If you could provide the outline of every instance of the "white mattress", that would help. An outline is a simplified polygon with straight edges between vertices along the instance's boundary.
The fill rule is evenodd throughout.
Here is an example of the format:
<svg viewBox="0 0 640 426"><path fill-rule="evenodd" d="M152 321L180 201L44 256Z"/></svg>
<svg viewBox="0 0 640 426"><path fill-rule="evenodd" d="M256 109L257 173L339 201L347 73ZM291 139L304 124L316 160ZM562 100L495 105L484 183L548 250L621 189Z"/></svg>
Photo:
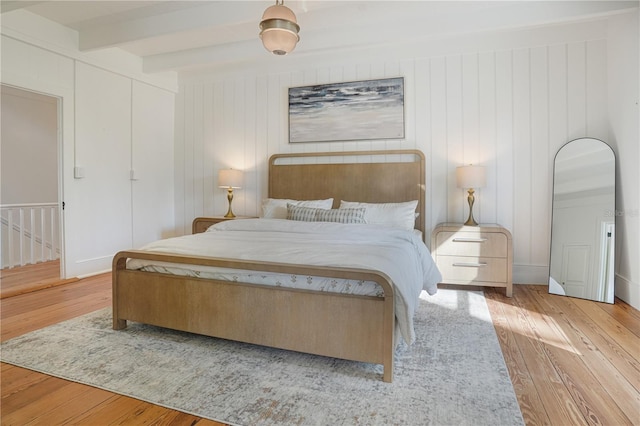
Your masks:
<svg viewBox="0 0 640 426"><path fill-rule="evenodd" d="M382 289L377 283L369 281L360 281L313 276L300 276L293 274L274 273L209 267L208 268L192 265L188 265L192 268L184 268L173 265L147 265L140 270L185 276L262 285L266 285L317 291L323 291L347 294L382 297L384 294Z"/></svg>
<svg viewBox="0 0 640 426"><path fill-rule="evenodd" d="M421 290L434 294L437 290L437 284L442 278L426 247L418 235L410 231L373 225L291 221L279 219L245 219L222 222L211 227L204 233L157 241L146 246L141 249L159 252L318 266L350 267L381 271L388 275L394 283L396 316L400 331L405 341L410 344L416 339L412 319ZM248 283L373 296L380 296L382 291L378 284L371 282L234 270L190 265L185 267L179 265L131 259L126 268Z"/></svg>

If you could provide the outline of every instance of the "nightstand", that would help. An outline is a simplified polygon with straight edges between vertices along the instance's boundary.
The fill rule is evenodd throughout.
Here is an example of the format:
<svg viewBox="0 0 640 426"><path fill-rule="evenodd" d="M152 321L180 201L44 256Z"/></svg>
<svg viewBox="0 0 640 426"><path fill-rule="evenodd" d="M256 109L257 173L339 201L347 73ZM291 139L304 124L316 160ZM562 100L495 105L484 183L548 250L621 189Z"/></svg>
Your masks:
<svg viewBox="0 0 640 426"><path fill-rule="evenodd" d="M481 224L477 226L468 226L452 223L445 223L437 225L432 234L431 249L432 255L443 277L442 283L463 285L505 287L507 297L512 297L512 266L513 258L511 232L497 224Z"/></svg>
<svg viewBox="0 0 640 426"><path fill-rule="evenodd" d="M250 216L236 216L232 218L221 216L214 216L212 217L198 217L193 220L192 225L192 234L200 233L204 232L211 226L218 223L229 220L237 220L242 219L257 218Z"/></svg>

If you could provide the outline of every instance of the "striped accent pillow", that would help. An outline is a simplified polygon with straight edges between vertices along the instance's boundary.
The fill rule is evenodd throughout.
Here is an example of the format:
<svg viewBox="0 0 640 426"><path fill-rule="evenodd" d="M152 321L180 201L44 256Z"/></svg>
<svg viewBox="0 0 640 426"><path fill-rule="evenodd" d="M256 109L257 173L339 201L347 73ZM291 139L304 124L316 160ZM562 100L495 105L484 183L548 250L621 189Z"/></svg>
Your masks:
<svg viewBox="0 0 640 426"><path fill-rule="evenodd" d="M310 207L297 206L293 204L287 203L287 219L290 220L301 221L305 221L310 222L315 221L316 211L321 209L314 208Z"/></svg>
<svg viewBox="0 0 640 426"><path fill-rule="evenodd" d="M346 208L342 209L323 210L319 209L316 210L315 221L324 222L353 223L366 223L364 218L366 209L362 208L357 208L351 209Z"/></svg>

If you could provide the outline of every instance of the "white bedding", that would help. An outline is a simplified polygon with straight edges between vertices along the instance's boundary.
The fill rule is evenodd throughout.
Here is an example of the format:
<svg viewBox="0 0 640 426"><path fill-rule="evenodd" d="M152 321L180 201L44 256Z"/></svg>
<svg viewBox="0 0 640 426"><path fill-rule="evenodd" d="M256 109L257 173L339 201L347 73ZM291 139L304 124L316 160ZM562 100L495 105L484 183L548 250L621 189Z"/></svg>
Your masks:
<svg viewBox="0 0 640 426"><path fill-rule="evenodd" d="M302 222L279 219L244 219L217 223L204 233L162 240L146 245L143 250L190 255L265 261L318 266L350 267L374 270L384 272L392 279L395 291L395 312L399 329L404 339L409 345L416 340L412 320L422 289L433 295L442 278L426 247L417 235L410 231L374 225L318 222ZM160 264L132 258L127 265L127 269L142 269L169 272L184 275L220 274L219 268L189 266L192 271L169 264ZM353 282L338 282L329 280L327 291L345 291L339 286L354 288ZM360 290L359 294L377 293L379 289L376 283L354 283L360 286L375 286ZM230 280L243 281L237 274L257 274L246 271L226 271ZM262 279L267 278L267 274L260 273Z"/></svg>

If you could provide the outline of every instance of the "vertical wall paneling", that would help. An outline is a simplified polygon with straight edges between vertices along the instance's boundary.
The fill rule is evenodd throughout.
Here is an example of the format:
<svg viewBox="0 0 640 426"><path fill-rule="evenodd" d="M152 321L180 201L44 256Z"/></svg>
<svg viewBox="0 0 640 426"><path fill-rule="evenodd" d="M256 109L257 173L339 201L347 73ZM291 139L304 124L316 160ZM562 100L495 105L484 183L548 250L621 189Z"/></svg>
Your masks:
<svg viewBox="0 0 640 426"><path fill-rule="evenodd" d="M217 178L218 170L229 167L227 163L227 153L226 148L229 143L223 131L224 127L225 119L224 111L225 107L224 98L224 82L220 81L213 83L207 83L212 92L212 105L211 118L213 127L212 132L212 139L207 141L213 155L210 157L211 165L210 163L213 184L212 189L212 195L214 202L212 207L215 215L224 215L228 207L224 189L219 188Z"/></svg>
<svg viewBox="0 0 640 426"><path fill-rule="evenodd" d="M610 143L609 127L607 119L607 86L600 83L607 80L606 69L606 61L602 59L606 57L606 40L595 40L586 42L586 96L587 100L586 105L586 134L592 137L603 140Z"/></svg>
<svg viewBox="0 0 640 426"><path fill-rule="evenodd" d="M433 177L431 172L433 168L431 133L427 130L431 127L431 115L429 98L430 94L429 86L430 76L430 61L425 58L416 60L414 70L414 78L415 86L414 90L415 116L414 118L415 146L422 146L425 154L426 170L425 178L426 182L425 195L425 223L433 223L432 215L433 195L432 191L433 185ZM430 242L431 238L431 227L425 228L425 241Z"/></svg>
<svg viewBox="0 0 640 426"><path fill-rule="evenodd" d="M244 126L244 152L243 156L244 164L243 163L244 177L243 197L244 205L243 212L256 212L258 207L256 194L257 194L256 182L257 178L256 169L256 107L257 103L256 98L256 79L252 78L245 81L244 100L245 110L244 110L246 126Z"/></svg>
<svg viewBox="0 0 640 426"><path fill-rule="evenodd" d="M470 54L462 56L461 71L462 114L461 123L461 153L460 164L467 164L484 165L480 150L479 129L479 109L478 54ZM484 188L477 188L477 198L473 208L474 212L474 218L479 222L486 222L483 217L483 198ZM468 215L468 210L464 209L463 217ZM462 202L463 207L469 204Z"/></svg>
<svg viewBox="0 0 640 426"><path fill-rule="evenodd" d="M184 91L184 131L182 134L184 150L182 162L184 185L182 189L185 201L184 208L185 221L183 224L184 233L190 233L190 223L197 214L194 209L195 197L201 195L194 192L193 181L193 163L196 153L194 147L194 135L196 124L195 118L194 97L194 93L195 89L194 85L186 85Z"/></svg>
<svg viewBox="0 0 640 426"><path fill-rule="evenodd" d="M446 57L446 110L446 129L447 159L449 163L449 168L447 174L449 176L448 187L448 205L447 216L449 220L457 222L464 222L468 213L468 205L466 202L465 189L458 189L456 185L455 173L456 167L463 164L462 125L462 67L460 55Z"/></svg>
<svg viewBox="0 0 640 426"><path fill-rule="evenodd" d="M498 197L497 222L514 233L513 221L516 204L514 198L514 174L516 169L514 163L514 147L515 143L514 120L513 65L513 51L498 51L496 55L496 140L498 145L496 160L496 193Z"/></svg>
<svg viewBox="0 0 640 426"><path fill-rule="evenodd" d="M579 42L568 44L567 65L568 87L568 118L569 140L584 137L587 133L587 100L586 57L586 42Z"/></svg>
<svg viewBox="0 0 640 426"><path fill-rule="evenodd" d="M245 161L244 157L246 138L246 126L243 124L246 123L244 98L245 96L245 81L238 81L233 85L232 94L234 101L232 113L233 113L231 124L233 123L232 127L233 131L230 136L231 140L230 146L233 148L230 154L229 159L232 168L243 170L245 169ZM239 196L239 207L244 205L244 191L241 190Z"/></svg>
<svg viewBox="0 0 640 426"><path fill-rule="evenodd" d="M553 161L558 150L569 140L568 117L568 89L567 44L549 46L548 51L549 98L548 112L549 118L549 141L548 174L552 181L553 171ZM551 202L550 194L548 195L549 203Z"/></svg>
<svg viewBox="0 0 640 426"><path fill-rule="evenodd" d="M185 156L187 152L184 138L186 130L185 116L186 112L186 93L187 89L185 84L181 84L175 100L175 127L174 150L174 184L175 188L174 195L175 204L174 209L175 214L176 228L178 234L185 234L190 232L185 229L189 221L188 215L185 210L186 205L185 188L186 183L185 178Z"/></svg>
<svg viewBox="0 0 640 426"><path fill-rule="evenodd" d="M607 128L606 87L606 41L590 37L588 42L577 41L550 43L543 36L538 44L526 36L522 47L505 49L481 49L458 53L456 44L448 54L425 55L395 60L367 57L341 63L307 62L304 66L285 71L217 75L183 80L183 90L177 103L179 120L177 132L183 140L177 142L185 151L175 159L184 176L183 229L188 229L195 213L212 208L216 215L226 211L226 193L207 181L215 181L217 170L222 167L241 167L245 169L245 188L235 193L234 208L235 214L260 215L261 200L267 195L267 160L274 153L410 148L422 149L427 159L427 230L442 222L463 222L468 214L466 192L456 187L455 168L466 163L484 164L487 169L487 185L479 190L474 215L479 221L499 223L511 231L514 237L515 281L546 283L549 243L553 158L557 149L573 135L589 133L595 137L606 137ZM288 87L371 79L401 76L405 79L405 140L338 141L297 144L288 144ZM201 161L198 172L193 166L196 159ZM331 161L343 161L338 156Z"/></svg>
<svg viewBox="0 0 640 426"><path fill-rule="evenodd" d="M531 171L531 156L532 150L531 127L531 72L530 63L531 53L530 49L518 49L513 52L513 81L514 139L513 143L514 149L513 157L514 169L518 172L514 174L514 205L518 207L518 214L514 216L513 231L515 235L513 243L514 247L514 264L528 264L530 260L531 230L531 190L532 186Z"/></svg>
<svg viewBox="0 0 640 426"><path fill-rule="evenodd" d="M214 139L213 134L213 119L214 115L213 106L213 85L209 83L202 84L203 96L203 110L202 137L202 158L203 180L202 185L203 199L202 208L204 216L212 216L217 214L214 208L214 185L217 178L214 161L216 157L214 148L212 143Z"/></svg>
<svg viewBox="0 0 640 426"><path fill-rule="evenodd" d="M483 52L478 55L478 157L478 162L486 167L487 179L487 185L481 190L479 203L482 221L486 223L497 223L497 208L498 208L496 171L497 161L496 106L496 58L494 52Z"/></svg>
<svg viewBox="0 0 640 426"><path fill-rule="evenodd" d="M531 151L531 170L530 174L531 190L531 204L530 235L537 235L536 241L540 244L530 246L530 258L527 264L534 265L546 265L548 261L548 252L545 248L550 245L550 211L547 198L551 187L547 166L549 155L549 131L548 64L548 50L546 46L531 48L531 141L530 145Z"/></svg>
<svg viewBox="0 0 640 426"><path fill-rule="evenodd" d="M254 194L256 206L256 211L247 211L248 214L261 215L261 200L268 195L268 166L269 151L267 135L268 123L269 116L268 111L265 111L265 105L268 110L268 91L267 76L261 75L256 78L257 85L256 92L256 105L254 106L256 113L256 145L254 162L254 166L256 171L255 182L256 193ZM288 137L288 129L287 131L287 139Z"/></svg>
<svg viewBox="0 0 640 426"><path fill-rule="evenodd" d="M431 176L432 201L428 207L431 212L432 226L448 220L448 201L450 184L456 185L453 178L449 173L449 164L447 148L447 132L446 107L447 101L446 78L446 57L437 57L429 59L429 71L428 78L429 90L428 95L430 116L428 121L430 125L428 129L431 142L431 167L429 171ZM455 161L454 166L460 165Z"/></svg>
<svg viewBox="0 0 640 426"><path fill-rule="evenodd" d="M193 112L195 123L193 131L193 147L194 153L192 166L193 180L193 192L195 196L193 206L194 216L200 216L204 215L204 181L210 178L210 174L205 173L204 141L203 142L204 134L203 133L206 122L203 109L204 107L204 88L202 83L194 85Z"/></svg>

